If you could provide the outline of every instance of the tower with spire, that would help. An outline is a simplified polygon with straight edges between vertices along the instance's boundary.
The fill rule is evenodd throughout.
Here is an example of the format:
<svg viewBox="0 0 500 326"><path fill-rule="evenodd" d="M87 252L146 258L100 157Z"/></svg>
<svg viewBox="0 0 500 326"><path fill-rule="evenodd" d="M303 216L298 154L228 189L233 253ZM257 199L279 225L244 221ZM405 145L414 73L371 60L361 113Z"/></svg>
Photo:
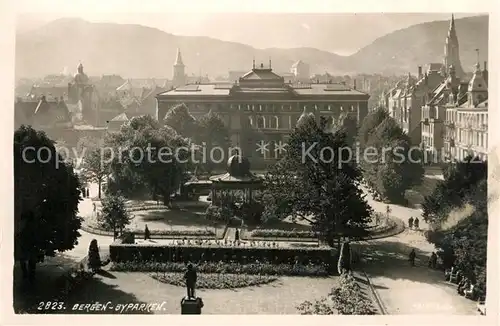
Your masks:
<svg viewBox="0 0 500 326"><path fill-rule="evenodd" d="M185 65L184 65L181 54L180 49L178 48L175 62L173 66L173 87L178 87L186 85Z"/></svg>
<svg viewBox="0 0 500 326"><path fill-rule="evenodd" d="M455 73L458 78L462 78L465 74L460 61L459 44L455 26L454 15L452 15L449 28L447 37L445 43L444 49L443 68L443 72L445 75L449 75L449 71L451 66L453 66L455 70Z"/></svg>

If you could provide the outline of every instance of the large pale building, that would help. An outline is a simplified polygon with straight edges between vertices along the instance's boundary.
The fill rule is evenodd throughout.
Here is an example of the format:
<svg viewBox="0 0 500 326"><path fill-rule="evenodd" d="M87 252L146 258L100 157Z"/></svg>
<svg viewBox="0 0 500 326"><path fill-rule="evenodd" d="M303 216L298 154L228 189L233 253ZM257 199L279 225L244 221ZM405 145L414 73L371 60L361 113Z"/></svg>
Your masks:
<svg viewBox="0 0 500 326"><path fill-rule="evenodd" d="M322 115L331 120L339 117L342 112L351 112L360 123L367 114L369 95L342 84L325 83L293 84L287 83L284 78L273 72L271 66L266 67L262 64L257 68L254 63L253 69L240 77L236 83L216 84L195 84L177 88L157 95L157 117L159 121L163 121L169 109L178 104L183 103L188 106L190 113L194 116L203 115L211 111L220 115L230 131L232 144L241 148L246 156L251 157L254 165L261 159L266 160L273 160L279 157L280 153L274 150L281 144L286 143L287 138L302 114L313 114L318 121ZM265 140L254 138L264 137L269 150L263 153L256 152L256 143Z"/></svg>
<svg viewBox="0 0 500 326"><path fill-rule="evenodd" d="M487 160L488 150L488 93L487 82L484 76L484 71L481 70L478 62L475 67L475 71L473 76L466 87L466 91L461 100L459 95L458 100L447 108L445 114L446 118L444 134L444 151L447 158L453 160L461 160L470 155L477 156L483 160Z"/></svg>

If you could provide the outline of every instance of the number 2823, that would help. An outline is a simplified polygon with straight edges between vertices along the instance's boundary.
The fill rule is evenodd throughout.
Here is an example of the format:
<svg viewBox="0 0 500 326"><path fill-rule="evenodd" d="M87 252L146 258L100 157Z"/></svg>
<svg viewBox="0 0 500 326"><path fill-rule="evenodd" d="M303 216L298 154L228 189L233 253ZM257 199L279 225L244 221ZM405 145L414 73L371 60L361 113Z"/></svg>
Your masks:
<svg viewBox="0 0 500 326"><path fill-rule="evenodd" d="M54 301L56 302L46 301L48 302L40 301L37 308L39 310L61 310L65 309L65 307L64 302L60 302Z"/></svg>

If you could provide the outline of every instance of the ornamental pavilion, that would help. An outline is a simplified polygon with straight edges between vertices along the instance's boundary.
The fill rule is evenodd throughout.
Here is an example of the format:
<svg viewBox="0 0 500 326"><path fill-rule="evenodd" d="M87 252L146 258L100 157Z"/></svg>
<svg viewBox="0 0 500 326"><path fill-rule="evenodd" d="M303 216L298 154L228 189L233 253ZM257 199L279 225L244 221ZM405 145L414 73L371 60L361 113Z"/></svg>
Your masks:
<svg viewBox="0 0 500 326"><path fill-rule="evenodd" d="M263 188L263 179L254 174L250 170L250 163L247 158L239 155L234 155L229 158L227 165L228 172L224 174L210 177L210 181L212 182L211 193L211 197L213 205L219 205L225 200L236 205L249 204L252 202L256 195L259 195Z"/></svg>

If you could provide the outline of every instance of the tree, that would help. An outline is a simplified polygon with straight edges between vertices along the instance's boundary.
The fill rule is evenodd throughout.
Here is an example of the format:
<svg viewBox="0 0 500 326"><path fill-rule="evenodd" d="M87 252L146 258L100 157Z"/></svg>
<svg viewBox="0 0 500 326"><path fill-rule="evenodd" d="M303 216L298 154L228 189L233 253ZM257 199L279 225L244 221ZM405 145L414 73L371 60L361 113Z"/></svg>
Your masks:
<svg viewBox="0 0 500 326"><path fill-rule="evenodd" d="M362 159L363 177L370 186L376 189L379 194L392 201L396 202L400 202L404 200L405 192L413 186L421 183L424 173L424 169L422 163L422 156L420 150L412 147L410 138L404 132L397 124L393 118L387 116L384 120L377 125L369 134L363 149L364 153L368 153L368 150L376 152L375 159L371 158L366 160ZM366 123L377 121L377 117L384 117L384 111L376 112Z"/></svg>
<svg viewBox="0 0 500 326"><path fill-rule="evenodd" d="M119 152L111 163L112 172L137 178L149 186L154 195L159 194L163 196L164 205L170 205L171 194L178 189L180 185L185 179L185 173L190 163L192 144L187 140L177 134L172 128L160 126L158 122L149 116L135 117L122 127L119 133L110 138L109 146L113 148L115 152Z"/></svg>
<svg viewBox="0 0 500 326"><path fill-rule="evenodd" d="M231 144L229 136L229 131L220 116L210 111L209 113L203 116L197 121L198 129L199 130L194 137L197 144L206 144L206 153L210 153L216 147L220 148L226 153L229 149ZM214 166L213 162L205 158L205 162L201 162L209 174L213 170Z"/></svg>
<svg viewBox="0 0 500 326"><path fill-rule="evenodd" d="M28 276L33 279L37 262L43 260L44 256L54 256L57 251L61 252L73 249L80 235L78 231L81 225L81 218L77 216L78 204L81 199L80 184L71 164L62 161L62 157L57 152L53 141L47 137L45 133L35 130L31 127L21 126L14 134L14 175L15 221L14 225L15 239L15 260L20 261L24 276ZM27 262L29 266L29 272L26 266Z"/></svg>
<svg viewBox="0 0 500 326"><path fill-rule="evenodd" d="M342 112L338 119L335 127L335 131L340 131L345 133L346 137L346 144L352 148L354 148L357 136L358 130L357 118L351 113Z"/></svg>
<svg viewBox="0 0 500 326"><path fill-rule="evenodd" d="M129 213L126 209L125 202L125 198L121 196L117 195L103 197L101 214L98 218L101 225L104 229L109 231L113 231L114 235L118 230L121 234L123 230L130 222L131 218Z"/></svg>
<svg viewBox="0 0 500 326"><path fill-rule="evenodd" d="M98 198L101 199L102 183L109 174L109 161L107 157L102 156L111 154L107 151L103 150L104 144L104 139L85 138L79 143L82 148L83 160L82 164L83 170L83 174L85 175L85 179L91 182L98 182Z"/></svg>
<svg viewBox="0 0 500 326"><path fill-rule="evenodd" d="M487 236L488 230L488 218L487 205L488 201L487 192L487 178L485 177L476 184L473 192L470 193L464 201L472 205L475 209L469 216L465 216L448 227L444 227L444 222L448 217L447 215L439 226L434 223L434 229L427 234L427 239L438 248L438 252L447 268L453 264L464 273L464 275L476 283L483 293L486 289Z"/></svg>
<svg viewBox="0 0 500 326"><path fill-rule="evenodd" d="M450 212L453 208L460 207L477 191L477 185L487 178L488 165L487 162L483 162L477 157L468 156L463 161L455 163L449 163L443 173L444 181L439 182L431 194L425 197L422 205L424 221L434 224L438 226L445 222Z"/></svg>
<svg viewBox="0 0 500 326"><path fill-rule="evenodd" d="M374 111L370 113L364 118L362 123L358 131L358 140L360 144L361 148L365 148L367 143L371 139L371 134L376 128L378 126L385 120L389 117L388 111L383 108L379 108Z"/></svg>
<svg viewBox="0 0 500 326"><path fill-rule="evenodd" d="M196 120L189 112L189 108L183 103L170 108L165 117L165 123L172 128L177 132L184 137L191 138L195 136L198 131Z"/></svg>
<svg viewBox="0 0 500 326"><path fill-rule="evenodd" d="M360 177L360 172L353 161L349 159L349 149L345 141L346 137L345 132L337 132L333 134L325 131L326 120L322 119L319 125L312 119L306 119L292 132L285 157L271 168L265 179L265 191L263 197L265 209L264 215L267 219L272 217L283 218L290 216L294 219L301 219L309 221L320 239L333 246L336 238L340 246L340 237L361 238L367 234L366 225L370 221L371 209L365 200L359 185Z"/></svg>

